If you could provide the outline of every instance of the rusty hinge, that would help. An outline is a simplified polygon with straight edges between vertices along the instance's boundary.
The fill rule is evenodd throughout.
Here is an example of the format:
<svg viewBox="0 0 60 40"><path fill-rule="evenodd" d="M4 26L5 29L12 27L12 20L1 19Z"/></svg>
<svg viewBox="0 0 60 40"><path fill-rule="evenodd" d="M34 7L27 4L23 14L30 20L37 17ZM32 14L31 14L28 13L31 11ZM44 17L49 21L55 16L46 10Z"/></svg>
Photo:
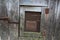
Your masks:
<svg viewBox="0 0 60 40"><path fill-rule="evenodd" d="M49 12L49 8L45 8L45 14L48 14Z"/></svg>

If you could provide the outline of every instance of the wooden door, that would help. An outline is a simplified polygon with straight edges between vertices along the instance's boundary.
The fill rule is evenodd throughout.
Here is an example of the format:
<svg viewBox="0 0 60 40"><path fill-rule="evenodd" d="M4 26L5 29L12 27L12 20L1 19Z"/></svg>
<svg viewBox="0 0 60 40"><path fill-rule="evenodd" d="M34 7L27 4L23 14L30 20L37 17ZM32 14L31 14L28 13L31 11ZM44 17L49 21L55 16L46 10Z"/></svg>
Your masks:
<svg viewBox="0 0 60 40"><path fill-rule="evenodd" d="M41 12L32 12L26 11L25 14L25 31L32 32L40 32L40 22L41 16Z"/></svg>

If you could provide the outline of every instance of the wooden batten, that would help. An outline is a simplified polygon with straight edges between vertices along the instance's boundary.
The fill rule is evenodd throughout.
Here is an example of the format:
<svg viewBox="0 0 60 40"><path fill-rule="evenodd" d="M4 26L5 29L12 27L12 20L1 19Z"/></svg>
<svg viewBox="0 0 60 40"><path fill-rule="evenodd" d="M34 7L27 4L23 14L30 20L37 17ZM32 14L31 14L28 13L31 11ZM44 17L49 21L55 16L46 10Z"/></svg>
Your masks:
<svg viewBox="0 0 60 40"><path fill-rule="evenodd" d="M18 5L21 7L46 7L48 6L36 5Z"/></svg>
<svg viewBox="0 0 60 40"><path fill-rule="evenodd" d="M8 20L8 17L0 17L0 20Z"/></svg>
<svg viewBox="0 0 60 40"><path fill-rule="evenodd" d="M0 20L7 21L9 22L7 23L14 24L19 24L19 22L14 22L10 21L8 17L0 17Z"/></svg>
<svg viewBox="0 0 60 40"><path fill-rule="evenodd" d="M16 22L8 21L8 23L13 24L19 24L19 22Z"/></svg>

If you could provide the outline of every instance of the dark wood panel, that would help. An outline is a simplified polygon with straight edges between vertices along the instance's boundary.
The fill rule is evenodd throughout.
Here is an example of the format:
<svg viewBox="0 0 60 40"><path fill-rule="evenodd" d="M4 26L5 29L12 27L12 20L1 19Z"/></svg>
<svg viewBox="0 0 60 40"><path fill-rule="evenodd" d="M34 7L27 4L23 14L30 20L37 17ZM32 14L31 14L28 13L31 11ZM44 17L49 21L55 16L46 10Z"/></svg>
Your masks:
<svg viewBox="0 0 60 40"><path fill-rule="evenodd" d="M35 32L39 32L40 30L40 22L41 16L41 12L25 12L25 31Z"/></svg>

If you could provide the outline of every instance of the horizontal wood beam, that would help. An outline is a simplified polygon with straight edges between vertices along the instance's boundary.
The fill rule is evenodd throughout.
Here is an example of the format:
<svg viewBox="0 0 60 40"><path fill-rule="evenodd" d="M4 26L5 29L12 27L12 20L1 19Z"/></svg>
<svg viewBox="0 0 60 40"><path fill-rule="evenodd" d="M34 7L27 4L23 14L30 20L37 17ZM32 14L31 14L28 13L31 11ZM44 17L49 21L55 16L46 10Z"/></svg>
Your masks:
<svg viewBox="0 0 60 40"><path fill-rule="evenodd" d="M9 22L7 23L14 24L19 24L19 22L13 22L9 20L9 17L0 17L0 20L7 21Z"/></svg>
<svg viewBox="0 0 60 40"><path fill-rule="evenodd" d="M14 22L8 21L8 23L13 24L19 24L19 22Z"/></svg>
<svg viewBox="0 0 60 40"><path fill-rule="evenodd" d="M0 20L8 20L8 17L0 17Z"/></svg>
<svg viewBox="0 0 60 40"><path fill-rule="evenodd" d="M18 5L21 7L47 7L49 6L44 6L40 5L42 6L36 5Z"/></svg>

